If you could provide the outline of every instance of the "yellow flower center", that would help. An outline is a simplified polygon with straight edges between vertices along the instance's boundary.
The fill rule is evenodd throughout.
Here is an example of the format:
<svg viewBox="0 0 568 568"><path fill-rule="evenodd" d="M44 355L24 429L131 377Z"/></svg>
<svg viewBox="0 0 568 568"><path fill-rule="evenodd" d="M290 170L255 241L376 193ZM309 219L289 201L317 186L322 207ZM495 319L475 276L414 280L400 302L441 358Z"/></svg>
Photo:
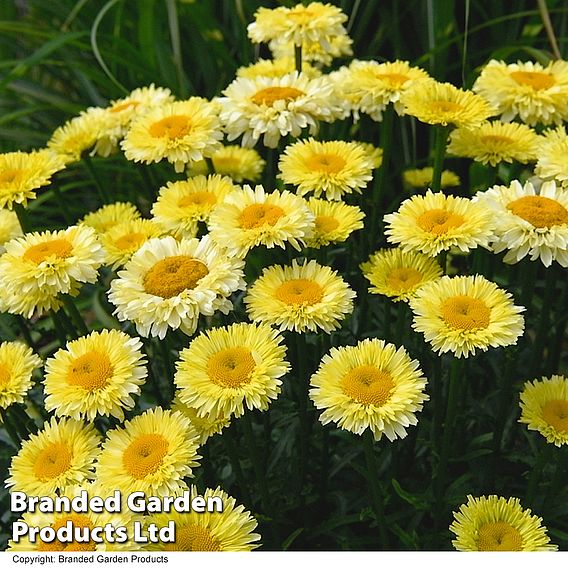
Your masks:
<svg viewBox="0 0 568 568"><path fill-rule="evenodd" d="M126 251L136 250L146 241L146 237L143 233L135 232L133 233L129 233L122 236L116 240L115 245L118 249Z"/></svg>
<svg viewBox="0 0 568 568"><path fill-rule="evenodd" d="M37 547L37 551L48 552L59 552L64 551L75 552L92 551L96 550L96 543L90 539L86 542L77 542L73 540L70 542L62 542L56 539L52 542L46 542L40 541ZM89 518L83 514L71 514L60 518L50 526L56 531L60 528L66 526L67 522L71 521L73 527L88 529L89 533L95 526Z"/></svg>
<svg viewBox="0 0 568 568"><path fill-rule="evenodd" d="M108 381L113 376L113 367L107 354L103 352L92 351L77 358L70 367L67 374L67 384L80 387L88 391L100 390L106 386Z"/></svg>
<svg viewBox="0 0 568 568"><path fill-rule="evenodd" d="M224 349L216 353L210 357L207 363L207 373L212 382L222 387L229 388L237 388L250 382L250 377L256 366L255 361L250 350L245 347L234 347Z"/></svg>
<svg viewBox="0 0 568 568"><path fill-rule="evenodd" d="M311 155L306 162L307 167L312 170L328 173L338 173L346 166L346 162L342 157L335 154L326 153L325 153Z"/></svg>
<svg viewBox="0 0 568 568"><path fill-rule="evenodd" d="M56 478L68 470L70 467L73 456L72 450L67 444L60 442L53 442L41 450L38 454L33 465L33 470L36 477L41 481L45 481Z"/></svg>
<svg viewBox="0 0 568 568"><path fill-rule="evenodd" d="M323 297L323 289L319 284L311 280L301 278L287 281L282 284L276 289L274 294L277 299L289 305L313 305L321 301Z"/></svg>
<svg viewBox="0 0 568 568"><path fill-rule="evenodd" d="M418 226L425 231L431 233L438 235L445 234L451 229L461 226L465 220L462 215L450 212L443 209L432 209L421 214L416 220Z"/></svg>
<svg viewBox="0 0 568 568"><path fill-rule="evenodd" d="M322 234L326 234L330 233L336 229L339 225L339 221L335 217L331 216L323 215L318 215L315 220L315 229L317 233Z"/></svg>
<svg viewBox="0 0 568 568"><path fill-rule="evenodd" d="M8 168L0 172L0 184L4 184L7 185L15 182L21 177L22 171L21 169L12 168Z"/></svg>
<svg viewBox="0 0 568 568"><path fill-rule="evenodd" d="M546 402L542 409L542 415L544 420L558 432L568 432L568 401L561 399L554 399Z"/></svg>
<svg viewBox="0 0 568 568"><path fill-rule="evenodd" d="M264 225L274 226L277 222L284 214L284 210L278 206L261 203L257 204L252 204L246 207L240 214L238 219L240 227L244 229L251 229L260 227Z"/></svg>
<svg viewBox="0 0 568 568"><path fill-rule="evenodd" d="M111 113L118 113L124 110L130 109L139 105L139 102L135 101L131 101L129 102L125 102L113 105L110 110Z"/></svg>
<svg viewBox="0 0 568 568"><path fill-rule="evenodd" d="M392 290L399 291L406 291L412 289L421 282L422 282L423 276L417 269L402 267L393 269L386 277L387 284Z"/></svg>
<svg viewBox="0 0 568 568"><path fill-rule="evenodd" d="M295 7L289 11L288 16L295 24L300 26L308 24L318 15L318 13L303 6L300 5Z"/></svg>
<svg viewBox="0 0 568 568"><path fill-rule="evenodd" d="M534 90L538 91L547 89L551 87L556 83L555 79L551 74L540 72L516 71L510 74L511 77L517 84L530 87Z"/></svg>
<svg viewBox="0 0 568 568"><path fill-rule="evenodd" d="M293 87L286 87L274 86L262 89L257 92L251 97L251 101L255 104L259 105L272 106L277 100L292 101L305 94L304 92Z"/></svg>
<svg viewBox="0 0 568 568"><path fill-rule="evenodd" d="M441 306L441 310L442 318L450 328L458 330L471 331L489 327L491 310L482 300L464 295L458 295L449 298L444 301Z"/></svg>
<svg viewBox="0 0 568 568"><path fill-rule="evenodd" d="M0 363L0 388L4 388L8 383L11 377L11 375L10 370L6 364L2 363Z"/></svg>
<svg viewBox="0 0 568 568"><path fill-rule="evenodd" d="M199 281L209 273L207 266L199 260L183 255L179 255L166 258L159 261L145 274L143 285L145 291L149 294L165 298L170 298L178 295L185 290L195 288Z"/></svg>
<svg viewBox="0 0 568 568"><path fill-rule="evenodd" d="M73 251L73 247L71 243L65 239L55 239L53 240L35 245L26 250L23 256L23 260L28 260L38 265L42 262L51 257L55 257L57 259L63 259L69 257Z"/></svg>
<svg viewBox="0 0 568 568"><path fill-rule="evenodd" d="M368 405L381 406L385 404L391 396L394 385L392 377L389 373L371 365L361 365L350 370L341 380L341 386L344 393L357 402Z"/></svg>
<svg viewBox="0 0 568 568"><path fill-rule="evenodd" d="M184 208L184 207L199 206L211 206L215 205L217 201L216 196L212 192L204 191L198 191L185 196L181 198L178 202L178 206Z"/></svg>
<svg viewBox="0 0 568 568"><path fill-rule="evenodd" d="M429 103L430 110L436 114L452 114L463 110L463 106L457 103L449 101L440 100L438 101L433 101Z"/></svg>
<svg viewBox="0 0 568 568"><path fill-rule="evenodd" d="M494 522L486 524L479 528L477 545L479 551L518 551L522 550L522 538L518 530L506 522Z"/></svg>
<svg viewBox="0 0 568 568"><path fill-rule="evenodd" d="M522 218L538 228L545 228L568 223L568 210L561 204L557 201L543 196L524 196L508 204L507 207L512 213Z"/></svg>
<svg viewBox="0 0 568 568"><path fill-rule="evenodd" d="M494 134L487 135L481 136L481 141L488 145L501 145L506 144L508 145L514 143L513 139L507 136Z"/></svg>
<svg viewBox="0 0 568 568"><path fill-rule="evenodd" d="M176 543L166 543L163 550L167 551L221 551L220 542L212 537L209 529L193 524L188 525L180 526L176 527Z"/></svg>
<svg viewBox="0 0 568 568"><path fill-rule="evenodd" d="M162 435L156 434L143 434L134 439L123 453L122 460L123 466L129 475L137 479L143 479L156 472L163 463L163 459L166 455L168 451L169 445L168 441Z"/></svg>
<svg viewBox="0 0 568 568"><path fill-rule="evenodd" d="M155 138L166 138L173 140L184 137L190 133L192 128L192 125L190 117L183 115L173 115L164 118L152 124L148 130L150 135Z"/></svg>
<svg viewBox="0 0 568 568"><path fill-rule="evenodd" d="M391 84L392 87L396 88L400 88L403 84L409 80L409 77L403 74L397 73L377 73L376 76L379 79Z"/></svg>

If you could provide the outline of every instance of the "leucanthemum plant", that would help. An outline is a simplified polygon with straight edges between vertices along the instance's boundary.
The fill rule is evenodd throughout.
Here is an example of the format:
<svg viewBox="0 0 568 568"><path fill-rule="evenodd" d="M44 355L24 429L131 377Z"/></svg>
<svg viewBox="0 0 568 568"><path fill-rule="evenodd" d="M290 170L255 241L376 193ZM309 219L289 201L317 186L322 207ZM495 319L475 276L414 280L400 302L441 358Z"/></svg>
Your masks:
<svg viewBox="0 0 568 568"><path fill-rule="evenodd" d="M321 142L309 137L309 140L301 140L287 147L281 156L279 162L280 173L278 177L285 183L296 187L296 192L302 196L312 192L315 197L325 196L327 200L340 200L346 195L353 193L360 193L372 178L373 164L368 154L360 144L351 142L337 141L331 141Z"/></svg>
<svg viewBox="0 0 568 568"><path fill-rule="evenodd" d="M568 378L560 375L553 375L549 377L544 377L539 380L527 381L524 385L520 397L521 414L519 422L527 425L529 430L538 431L549 443L559 447L568 443Z"/></svg>
<svg viewBox="0 0 568 568"><path fill-rule="evenodd" d="M98 416L113 416L120 420L124 420L124 410L131 410L134 406L134 396L140 395L140 386L145 382L147 371L140 339L129 336L122 331L105 329L100 332L94 332L69 343L46 361L44 388L46 396L45 406L48 411L53 411L56 416L68 416L78 420L82 418L92 421Z"/></svg>
<svg viewBox="0 0 568 568"><path fill-rule="evenodd" d="M422 410L424 402L430 398L424 391L427 381L419 367L418 361L411 359L405 349L376 339L366 339L355 346L335 348L325 355L317 371L310 379L311 388L309 394L317 409L324 410L319 419L324 425L333 422L341 428L360 435L369 428L377 442L384 434L390 441L407 436L407 427L417 424L416 413Z"/></svg>
<svg viewBox="0 0 568 568"><path fill-rule="evenodd" d="M245 184L243 188L237 189L227 195L224 200L212 211L208 223L209 233L212 240L220 246L226 248L229 254L242 258L253 248L259 246L270 248L277 246L283 248L289 243L293 248L299 251L305 243L305 239L311 237L314 229L314 216L303 199L288 191L274 191L268 194L262 185L258 185L253 188Z"/></svg>
<svg viewBox="0 0 568 568"><path fill-rule="evenodd" d="M475 497L468 495L466 503L461 505L459 511L454 513L454 520L449 529L456 537L452 542L456 550L467 552L528 551L544 552L557 550L557 546L550 543L546 527L542 525L542 519L532 514L530 509L523 509L519 499L512 497L508 499L494 495Z"/></svg>
<svg viewBox="0 0 568 568"><path fill-rule="evenodd" d="M244 299L248 315L253 320L276 326L282 331L287 330L303 333L309 331L322 331L329 333L339 328L343 319L353 311L353 302L356 294L338 273L327 266L319 265L315 260L301 264L294 260L290 266L272 266L264 269L260 277L250 286Z"/></svg>
<svg viewBox="0 0 568 568"><path fill-rule="evenodd" d="M232 293L245 287L243 276L243 260L226 255L225 249L218 246L207 235L200 239L182 239L178 242L171 236L149 240L139 249L111 283L108 296L110 302L116 306L115 312L120 321L132 321L140 335L164 338L169 329L179 329L190 336L195 332L200 314L212 315L218 310L227 313L233 308L229 297Z"/></svg>
<svg viewBox="0 0 568 568"><path fill-rule="evenodd" d="M428 190L424 195L416 195L404 201L396 212L384 215L385 229L388 242L399 246L406 251L418 251L433 257L454 247L465 253L480 246L488 249L493 237L495 218L489 209L469 199L445 194Z"/></svg>
<svg viewBox="0 0 568 568"><path fill-rule="evenodd" d="M178 396L181 402L195 409L198 416L209 416L223 418L240 417L248 409L267 410L270 402L278 396L281 390L281 378L289 371L290 365L285 359L286 349L278 332L266 325L238 323L226 327L213 329L203 333L193 339L188 348L181 350L174 380L178 388Z"/></svg>
<svg viewBox="0 0 568 568"><path fill-rule="evenodd" d="M126 422L122 426L108 432L96 464L96 481L110 492L117 488L126 494L138 491L157 496L174 495L188 488L183 478L192 476L193 469L199 465L200 456L197 454L199 435L188 419L181 413L154 407Z"/></svg>
<svg viewBox="0 0 568 568"><path fill-rule="evenodd" d="M101 438L93 424L86 424L81 421L68 418L59 419L52 417L42 430L23 442L18 452L12 459L6 486L12 491L22 491L30 495L53 495L55 491L93 479L94 473L95 461L99 455Z"/></svg>
<svg viewBox="0 0 568 568"><path fill-rule="evenodd" d="M414 316L412 327L416 331L423 334L425 339L437 353L451 352L458 358L472 355L479 351L485 351L491 347L514 345L524 331L524 318L521 314L526 308L514 304L511 294L500 288L494 283L479 275L473 276L445 276L425 284L417 290L410 303Z"/></svg>
<svg viewBox="0 0 568 568"><path fill-rule="evenodd" d="M474 198L477 203L491 212L494 217L499 220L494 229L495 239L491 246L494 253L507 252L502 260L506 263L517 263L528 255L531 261L539 260L548 268L553 262L557 262L563 267L568 267L568 189L560 187L553 181L543 182L538 191L529 180L523 186L517 179L508 186L495 186L483 192L478 192Z"/></svg>

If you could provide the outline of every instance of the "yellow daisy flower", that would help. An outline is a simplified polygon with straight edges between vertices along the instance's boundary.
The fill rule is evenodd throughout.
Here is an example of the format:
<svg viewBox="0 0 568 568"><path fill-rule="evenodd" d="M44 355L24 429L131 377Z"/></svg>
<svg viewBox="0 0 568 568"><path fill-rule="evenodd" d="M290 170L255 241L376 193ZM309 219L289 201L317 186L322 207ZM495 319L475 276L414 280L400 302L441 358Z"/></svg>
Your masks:
<svg viewBox="0 0 568 568"><path fill-rule="evenodd" d="M94 149L94 153L105 157L116 151L119 142L125 135L132 120L151 109L174 101L171 91L167 88L157 87L152 84L147 87L138 88L134 90L126 97L112 101L104 110L106 114L106 123L99 133Z"/></svg>
<svg viewBox="0 0 568 568"><path fill-rule="evenodd" d="M2 342L0 345L0 409L5 409L9 406L15 403L23 403L25 399L26 394L32 386L32 375L34 370L42 366L42 360L26 345L19 342Z"/></svg>
<svg viewBox="0 0 568 568"><path fill-rule="evenodd" d="M411 359L405 349L378 339L367 339L354 346L334 348L324 356L317 371L311 378L309 395L317 409L324 410L319 419L322 424L335 423L342 429L361 435L369 428L377 442L384 434L390 441L407 436L406 428L417 423L415 413L421 411L424 403L430 397L424 393L427 381L420 370L418 361Z"/></svg>
<svg viewBox="0 0 568 568"><path fill-rule="evenodd" d="M220 175L231 177L235 182L240 183L246 180L254 182L259 180L266 164L266 162L255 149L233 145L230 145L222 147L211 156L215 172ZM197 175L205 175L209 174L209 168L205 161L190 163L187 170L188 175L192 176Z"/></svg>
<svg viewBox="0 0 568 568"><path fill-rule="evenodd" d="M338 84L341 94L352 103L356 103L353 110L357 110L356 117L360 111L367 114L375 121L381 121L383 111L392 102L396 110L401 113L403 108L400 102L401 96L414 82L429 78L428 73L417 67L413 67L406 61L397 60L393 62L380 63L376 61L353 60L349 66L342 82Z"/></svg>
<svg viewBox="0 0 568 568"><path fill-rule="evenodd" d="M104 508L99 514L90 510L83 513L69 512L57 512L49 513L37 511L24 513L23 517L19 520L31 527L45 528L50 527L56 531L70 524L73 535L76 530L81 530L81 540L62 541L57 538L52 541L43 541L39 534L33 543L27 534L19 538L18 543L13 540L9 540L7 550L11 552L96 552L141 550L141 545L134 541L134 522L139 519L124 505L119 513L108 512ZM100 492L95 483L84 483L66 488L61 495L72 499L81 495L81 491L86 491L89 498L98 496L104 499L109 495ZM109 539L105 530L107 526L112 527L114 536L120 534L115 530L124 526L128 539L124 542L117 542Z"/></svg>
<svg viewBox="0 0 568 568"><path fill-rule="evenodd" d="M220 147L222 135L215 105L200 97L192 97L187 100L164 104L152 109L133 120L130 127L121 143L126 158L135 162L153 163L166 159L173 164L176 172L182 172L188 162L200 160L209 156Z"/></svg>
<svg viewBox="0 0 568 568"><path fill-rule="evenodd" d="M336 200L341 200L344 195L354 192L360 193L372 178L373 164L368 154L360 144L341 141L330 141L322 142L309 138L287 146L279 161L280 173L278 177L288 184L294 185L298 194L303 195L313 191L316 198L324 194L327 199Z"/></svg>
<svg viewBox="0 0 568 568"><path fill-rule="evenodd" d="M431 186L433 177L433 167L425 167L420 169L410 169L403 172L403 182L412 188L426 189ZM455 187L460 185L461 181L458 175L449 170L443 170L441 177L441 188Z"/></svg>
<svg viewBox="0 0 568 568"><path fill-rule="evenodd" d="M161 226L153 220L143 219L135 219L119 223L100 235L100 241L105 251L106 255L105 264L110 265L114 269L124 266L136 251L146 242L152 238L160 237L164 232Z"/></svg>
<svg viewBox="0 0 568 568"><path fill-rule="evenodd" d="M381 294L390 297L395 301L409 301L415 293L424 283L437 279L443 275L443 271L436 260L419 252L405 251L399 248L380 250L371 255L368 261L361 264L361 269L365 277L370 283L369 292L376 294Z"/></svg>
<svg viewBox="0 0 568 568"><path fill-rule="evenodd" d="M97 141L101 136L107 127L108 121L107 115L104 109L92 107L74 117L61 126L56 129L47 143L47 148L59 156L65 163L69 163L79 161L84 153L89 150L93 153L93 149Z"/></svg>
<svg viewBox="0 0 568 568"><path fill-rule="evenodd" d="M528 429L537 431L545 437L548 443L552 443L559 447L568 443L568 378L560 375L553 375L549 378L543 377L542 379L526 382L520 395L521 416L519 422L528 425Z"/></svg>
<svg viewBox="0 0 568 568"><path fill-rule="evenodd" d="M539 123L548 125L554 123L559 124L568 118L568 63L562 60L550 61L545 67L537 62L519 62L507 65L504 61L491 60L483 68L480 75L474 83L472 90L480 94L494 106L503 121L508 122L518 116L522 121L532 126Z"/></svg>
<svg viewBox="0 0 568 568"><path fill-rule="evenodd" d="M524 319L521 314L526 308L514 305L512 295L480 275L451 277L446 276L424 284L409 301L414 315L412 326L414 330L423 334L426 341L430 343L435 352L444 353L450 351L457 357L467 357L478 350L487 351L489 347L507 346L515 344L524 331Z"/></svg>
<svg viewBox="0 0 568 568"><path fill-rule="evenodd" d="M32 152L12 152L0 154L0 208L12 209L15 202L26 206L28 201L36 197L35 190L51 183L51 178L54 173L64 168L64 161L57 155L47 150L40 150Z"/></svg>
<svg viewBox="0 0 568 568"><path fill-rule="evenodd" d="M314 261L299 263L294 259L291 266L272 266L264 269L262 275L250 286L244 299L250 320L277 326L281 331L290 330L300 333L308 331L322 331L329 333L340 327L340 322L353 311L353 300L357 295L337 273L327 266L321 266Z"/></svg>
<svg viewBox="0 0 568 568"><path fill-rule="evenodd" d="M308 206L315 218L315 226L313 236L306 240L306 247L318 248L334 243L346 241L349 236L352 232L363 228L363 219L365 215L358 206L353 206L347 205L341 202L331 202L314 198L311 198L308 202Z"/></svg>
<svg viewBox="0 0 568 568"><path fill-rule="evenodd" d="M109 229L120 223L137 219L141 217L140 213L134 204L127 202L116 202L111 204L107 204L92 212L86 214L78 224L88 226L94 228L97 233L104 233Z"/></svg>
<svg viewBox="0 0 568 568"><path fill-rule="evenodd" d="M82 283L94 283L98 277L98 269L104 261L104 253L93 229L85 226L73 226L64 230L29 233L22 237L13 240L5 244L6 251L0 258L0 287L4 301L11 313L18 313L29 319L35 311L39 315L52 308L59 307L58 294L76 294Z"/></svg>
<svg viewBox="0 0 568 568"><path fill-rule="evenodd" d="M400 101L403 113L413 116L425 123L444 126L451 125L464 128L473 129L477 128L496 112L484 98L470 91L460 89L449 83L440 83L434 80L422 80L414 83L401 95Z"/></svg>
<svg viewBox="0 0 568 568"><path fill-rule="evenodd" d="M564 267L568 267L568 188L557 187L554 181L543 182L538 192L530 182L526 182L523 187L516 179L508 186L495 186L484 192L478 192L474 199L483 207L490 211L498 221L494 229L496 238L491 247L496 254L504 250L508 251L503 259L505 263L516 263L529 254L532 261L539 259L547 268L554 260Z"/></svg>
<svg viewBox="0 0 568 568"><path fill-rule="evenodd" d="M98 460L96 470L97 481L104 488L120 490L125 494L141 491L148 495L165 496L175 494L187 488L184 478L193 476L192 468L197 468L200 457L197 453L199 437L189 420L180 413L156 407L124 423L124 427L109 431Z"/></svg>
<svg viewBox="0 0 568 568"><path fill-rule="evenodd" d="M457 537L451 542L458 551L470 552L485 551L489 552L504 551L535 551L540 552L557 550L557 546L551 544L546 532L546 527L542 526L542 519L531 514L531 509L523 509L518 498L512 498L507 499L495 495L476 497L468 495L468 502L461 505L459 511L454 513L454 521L449 528Z"/></svg>
<svg viewBox="0 0 568 568"><path fill-rule="evenodd" d="M299 137L304 128L308 128L309 134L313 135L318 131L318 121L332 122L346 115L341 102L334 93L333 83L325 76L311 79L303 74L295 72L279 77L259 77L252 79L237 77L223 92L224 96L216 99L220 106L220 118L230 142L242 135L242 146L253 147L262 137L264 145L270 148L276 148L281 137L289 134L294 137Z"/></svg>
<svg viewBox="0 0 568 568"><path fill-rule="evenodd" d="M538 158L535 169L535 175L545 180L554 180L565 188L568 187L568 136L564 126L560 126L555 129L545 131L540 138L537 153Z"/></svg>
<svg viewBox="0 0 568 568"><path fill-rule="evenodd" d="M229 426L231 421L230 417L222 416L215 416L211 414L207 414L202 416L199 415L197 409L182 403L178 396L176 395L171 407L172 411L177 411L182 413L189 420L196 430L199 436L199 446L203 446L210 437L221 432L225 428Z"/></svg>
<svg viewBox="0 0 568 568"><path fill-rule="evenodd" d="M303 199L287 191L266 193L262 185L257 185L254 190L250 186L246 185L226 196L225 200L212 211L208 224L210 235L213 241L226 248L230 255L244 257L252 247L261 245L270 248L277 246L284 248L287 242L299 251L307 238L312 235L314 228L314 217Z"/></svg>
<svg viewBox="0 0 568 568"><path fill-rule="evenodd" d="M214 208L223 201L226 195L237 188L230 178L216 174L207 176L200 175L184 180L173 182L168 182L166 186L161 187L157 200L152 207L153 220L166 231L177 237L193 237L197 235L199 221L206 222Z"/></svg>
<svg viewBox="0 0 568 568"><path fill-rule="evenodd" d="M243 505L237 505L236 500L223 491L218 489L206 489L202 496L206 502L213 497L220 498L223 504L223 512L210 512L206 510L200 514L194 511L183 513L174 512L154 514L148 517L148 522L154 523L160 528L167 526L170 521L175 522L176 532L176 543L158 543L148 546L148 550L179 551L197 551L210 552L214 551L235 552L247 552L259 547L260 535L253 532L257 527L257 522L251 514L245 510ZM195 485L190 488L192 499L200 495Z"/></svg>
<svg viewBox="0 0 568 568"><path fill-rule="evenodd" d="M226 327L211 329L194 338L189 346L180 352L180 358L176 365L175 381L181 402L196 409L198 416L227 417L244 415L245 408L267 410L271 401L277 398L282 383L279 379L289 371L291 365L285 360L286 348L282 343L282 337L269 326L243 323L237 323Z"/></svg>
<svg viewBox="0 0 568 568"><path fill-rule="evenodd" d="M100 452L100 437L93 425L66 418L58 420L53 416L42 430L23 442L19 451L12 459L6 486L12 491L22 491L32 496L53 495L56 490L61 490L69 486L79 484L93 477L93 472L95 461Z"/></svg>
<svg viewBox="0 0 568 568"><path fill-rule="evenodd" d="M256 62L247 66L243 66L237 69L236 76L252 79L262 76L267 77L280 77L295 71L295 61L293 57L277 58L273 60L260 59ZM302 63L302 73L306 76L310 78L318 77L322 74L320 70L312 66L309 62L304 60Z"/></svg>
<svg viewBox="0 0 568 568"><path fill-rule="evenodd" d="M120 420L124 420L124 409L131 410L134 406L133 396L140 394L140 387L145 381L147 374L141 341L137 338L133 338L121 331L104 329L100 332L93 332L88 335L67 343L65 349L60 349L46 361L45 370L44 388L46 396L44 408L58 416L68 416L78 420L82 418L92 421L99 415L114 416Z"/></svg>
<svg viewBox="0 0 568 568"><path fill-rule="evenodd" d="M383 159L383 152L382 148L376 147L372 144L363 142L358 142L360 146L364 149L371 161L373 169L377 169L381 166Z"/></svg>
<svg viewBox="0 0 568 568"><path fill-rule="evenodd" d="M353 52L352 46L353 41L344 30L339 34L329 38L326 46L324 47L317 41L303 41L302 46L302 62L312 62L319 66L328 66L332 64L333 59L352 56ZM282 38L274 38L269 43L269 47L272 54L275 59L290 58L294 57L295 47L293 42Z"/></svg>
<svg viewBox="0 0 568 568"><path fill-rule="evenodd" d="M464 252L481 246L487 248L493 236L494 220L492 212L485 207L466 198L453 196L428 190L424 195L415 195L403 202L397 212L385 215L385 233L390 243L399 244L404 251L418 251L434 257L440 252L455 247Z"/></svg>
<svg viewBox="0 0 568 568"><path fill-rule="evenodd" d="M484 123L476 129L459 128L450 133L449 142L447 153L455 156L471 158L478 162L495 166L501 162L512 162L513 160L524 163L536 160L539 140L537 133L529 127L523 124L513 123L503 123L498 120Z"/></svg>
<svg viewBox="0 0 568 568"><path fill-rule="evenodd" d="M292 43L297 46L301 46L304 42L319 43L325 50L332 38L346 33L343 25L347 20L347 16L339 8L328 3L312 2L307 5L298 4L290 8L282 6L274 9L270 9L262 7L255 12L255 21L247 26L248 37L255 43L269 42L274 39Z"/></svg>
<svg viewBox="0 0 568 568"><path fill-rule="evenodd" d="M171 236L148 240L132 257L125 267L111 283L108 298L116 307L115 313L120 321L130 320L135 323L138 333L145 337L152 336L165 337L168 328L179 329L189 335L193 334L197 326L199 314L212 315L217 309L227 314L233 306L228 298L234 291L244 289L243 271L244 261L226 254L225 250L215 245L208 236L199 239L183 239L178 242Z"/></svg>
<svg viewBox="0 0 568 568"><path fill-rule="evenodd" d="M4 244L14 238L22 236L23 234L18 218L15 212L7 209L0 209L0 256L5 250Z"/></svg>

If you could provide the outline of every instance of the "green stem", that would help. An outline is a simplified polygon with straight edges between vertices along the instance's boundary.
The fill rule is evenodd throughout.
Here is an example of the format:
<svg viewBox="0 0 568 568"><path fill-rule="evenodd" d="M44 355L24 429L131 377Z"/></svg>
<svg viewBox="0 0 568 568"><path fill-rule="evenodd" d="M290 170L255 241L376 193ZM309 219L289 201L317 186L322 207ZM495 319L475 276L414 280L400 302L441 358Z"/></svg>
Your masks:
<svg viewBox="0 0 568 568"><path fill-rule="evenodd" d="M435 129L434 154L433 172L431 188L433 192L438 192L441 188L441 180L446 149L446 144L449 131L449 126L437 126Z"/></svg>
<svg viewBox="0 0 568 568"><path fill-rule="evenodd" d="M73 225L73 219L66 202L63 198L63 196L59 188L56 184L52 184L51 188L52 190L58 205L67 225Z"/></svg>
<svg viewBox="0 0 568 568"><path fill-rule="evenodd" d="M10 414L7 409L0 409L0 425L4 426L10 438L14 443L15 447L19 448L21 445L22 439L19 434L12 421Z"/></svg>
<svg viewBox="0 0 568 568"><path fill-rule="evenodd" d="M61 347L65 347L67 340L67 336L62 324L56 312L52 310L51 313L51 317L57 337Z"/></svg>
<svg viewBox="0 0 568 568"><path fill-rule="evenodd" d="M73 323L80 336L81 335L87 335L89 332L87 326L73 300L70 295L60 295L65 308Z"/></svg>
<svg viewBox="0 0 568 568"><path fill-rule="evenodd" d="M207 165L209 175L210 174L211 175L216 173L215 167L212 158L208 157L204 157L204 159Z"/></svg>
<svg viewBox="0 0 568 568"><path fill-rule="evenodd" d="M110 198L104 186L101 182L97 174L90 157L87 153L83 157L83 163L96 187L103 205L111 202Z"/></svg>
<svg viewBox="0 0 568 568"><path fill-rule="evenodd" d="M26 343L33 349L35 349L35 343L32 338L30 331L23 316L17 315L15 318L17 324L23 336Z"/></svg>
<svg viewBox="0 0 568 568"><path fill-rule="evenodd" d="M156 198L156 193L154 188L154 184L146 167L142 164L138 164L137 170L143 182L143 185L146 192L149 203L153 203Z"/></svg>
<svg viewBox="0 0 568 568"><path fill-rule="evenodd" d="M302 45L295 45L294 48L295 68L298 73L302 73Z"/></svg>
<svg viewBox="0 0 568 568"><path fill-rule="evenodd" d="M302 490L305 480L305 474L308 456L308 445L309 429L307 412L308 390L308 380L306 375L304 345L303 336L299 333L294 333L297 368L297 392L299 421L300 425L299 432L299 436L298 485L298 496L301 501L303 494Z"/></svg>
<svg viewBox="0 0 568 568"><path fill-rule="evenodd" d="M550 308L555 305L554 300L556 288L556 281L557 273L556 266L552 265L546 269L544 295L541 310L540 318L532 353L531 376L536 376L541 367L544 359L543 355L543 351L546 345L550 343L548 340L550 329Z"/></svg>
<svg viewBox="0 0 568 568"><path fill-rule="evenodd" d="M451 362L449 377L448 395L442 442L438 466L434 483L434 491L436 502L436 527L439 528L441 519L445 509L443 506L443 493L446 483L448 464L450 456L454 430L454 425L458 407L460 384L463 380L464 365L464 360L454 357Z"/></svg>
<svg viewBox="0 0 568 568"><path fill-rule="evenodd" d="M555 499L556 499L561 489L565 484L568 472L568 447L565 445L556 449L556 460L554 476L548 488L544 504L545 511L548 505Z"/></svg>
<svg viewBox="0 0 568 568"><path fill-rule="evenodd" d="M395 336L395 341L397 345L401 345L404 339L407 320L408 307L405 301L399 301L397 308L397 318Z"/></svg>
<svg viewBox="0 0 568 568"><path fill-rule="evenodd" d="M234 431L235 425L233 424L225 428L221 436L233 470L235 474L236 480L244 502L248 507L252 507L253 502L247 486L240 462L239 454L237 450L239 446L237 443Z"/></svg>
<svg viewBox="0 0 568 568"><path fill-rule="evenodd" d="M369 251L374 250L378 244L378 240L377 236L382 224L381 205L383 196L388 179L390 162L392 149L393 125L394 119L394 108L392 104L389 104L384 112L380 130L380 142L383 150L382 163L377 172L373 189L372 202L370 217L371 220L369 234Z"/></svg>
<svg viewBox="0 0 568 568"><path fill-rule="evenodd" d="M14 421L14 422L23 434L23 439L27 439L29 435L37 432L37 427L35 423L20 404L14 404L10 407Z"/></svg>
<svg viewBox="0 0 568 568"><path fill-rule="evenodd" d="M447 258L448 252L447 250L443 250L438 254L438 258L443 274L447 274Z"/></svg>
<svg viewBox="0 0 568 568"><path fill-rule="evenodd" d="M378 470L375 453L375 443L373 435L370 429L366 429L363 435L363 441L367 470L367 478L372 499L373 508L377 521L379 529L379 534L382 550L388 550L388 537L386 527L386 521L384 509L384 497L380 486Z"/></svg>
<svg viewBox="0 0 568 568"><path fill-rule="evenodd" d="M24 234L30 231L28 216L28 212L25 208L21 203L14 203L14 211L17 217L21 228Z"/></svg>
<svg viewBox="0 0 568 568"><path fill-rule="evenodd" d="M554 445L550 443L545 443L543 447L540 449L530 475L524 502L525 506L529 506L534 507L534 502L536 490L541 477L541 475L545 465L550 462L554 449Z"/></svg>
<svg viewBox="0 0 568 568"><path fill-rule="evenodd" d="M270 501L270 496L265 473L262 467L262 459L258 449L260 449L255 439L252 425L251 412L246 410L241 419L244 431L246 441L253 466L257 483L260 490L262 507L265 515L271 516L273 513Z"/></svg>
<svg viewBox="0 0 568 568"><path fill-rule="evenodd" d="M513 383L515 364L517 360L518 351L515 347L506 350L505 355L506 361L504 366L503 377L500 387L500 392L498 410L496 417L496 425L494 430L493 445L493 450L495 457L499 455L501 451L502 441L504 429L508 414L506 410L510 407L513 391Z"/></svg>

